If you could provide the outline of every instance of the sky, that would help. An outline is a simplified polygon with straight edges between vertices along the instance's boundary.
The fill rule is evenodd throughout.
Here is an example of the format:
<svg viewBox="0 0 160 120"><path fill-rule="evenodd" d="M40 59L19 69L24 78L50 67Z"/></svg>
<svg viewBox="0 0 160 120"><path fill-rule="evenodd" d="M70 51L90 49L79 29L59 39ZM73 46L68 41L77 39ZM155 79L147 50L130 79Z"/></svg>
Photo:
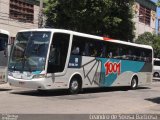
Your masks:
<svg viewBox="0 0 160 120"><path fill-rule="evenodd" d="M157 8L157 15L160 16L160 8ZM158 0L150 0L156 3Z"/></svg>

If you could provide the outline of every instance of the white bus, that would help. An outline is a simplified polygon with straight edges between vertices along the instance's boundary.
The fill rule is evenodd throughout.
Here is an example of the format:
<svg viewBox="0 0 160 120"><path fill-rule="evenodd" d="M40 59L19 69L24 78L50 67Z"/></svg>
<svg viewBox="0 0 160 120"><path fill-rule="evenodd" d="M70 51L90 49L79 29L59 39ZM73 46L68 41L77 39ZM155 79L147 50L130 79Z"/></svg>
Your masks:
<svg viewBox="0 0 160 120"><path fill-rule="evenodd" d="M0 84L8 82L7 81L7 66L9 54L9 50L10 48L9 43L10 37L8 36L10 36L8 31L0 29Z"/></svg>
<svg viewBox="0 0 160 120"><path fill-rule="evenodd" d="M160 59L158 58L154 58L153 61L154 59L153 72L153 77L155 78L159 78L160 76Z"/></svg>
<svg viewBox="0 0 160 120"><path fill-rule="evenodd" d="M34 29L30 30L26 30L18 32L15 42L12 49L9 64L9 68L8 78L10 85L20 87L25 87L39 90L52 89L69 89L69 93L77 93L83 88L100 87L123 86L131 86L134 90L139 85L143 85L151 83L152 79L153 55L153 51L152 47L145 45L140 45L132 43L101 37L90 35L72 31L67 30L55 29Z"/></svg>

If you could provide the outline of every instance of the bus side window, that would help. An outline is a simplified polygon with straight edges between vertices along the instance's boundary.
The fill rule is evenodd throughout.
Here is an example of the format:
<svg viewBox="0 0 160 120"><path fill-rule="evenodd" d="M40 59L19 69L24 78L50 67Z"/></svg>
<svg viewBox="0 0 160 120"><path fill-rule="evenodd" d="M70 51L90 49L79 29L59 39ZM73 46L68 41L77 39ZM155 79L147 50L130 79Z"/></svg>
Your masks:
<svg viewBox="0 0 160 120"><path fill-rule="evenodd" d="M89 48L88 46L89 52L89 56L95 56L97 53L95 49L95 45L94 45L93 41L90 41L89 44Z"/></svg>
<svg viewBox="0 0 160 120"><path fill-rule="evenodd" d="M106 42L105 47L106 48L105 55L106 58L112 58L113 54L112 52L110 43Z"/></svg>
<svg viewBox="0 0 160 120"><path fill-rule="evenodd" d="M152 62L152 50L147 50L145 51L146 55L146 62L152 63L150 62Z"/></svg>
<svg viewBox="0 0 160 120"><path fill-rule="evenodd" d="M130 59L129 54L129 50L131 55L131 52L128 47L129 46L124 45L123 47L122 45L122 57L123 59L128 60Z"/></svg>
<svg viewBox="0 0 160 120"><path fill-rule="evenodd" d="M103 43L99 41L97 41L93 39L94 40L91 39L89 43L89 56L96 57L102 57L103 47Z"/></svg>
<svg viewBox="0 0 160 120"><path fill-rule="evenodd" d="M90 56L95 57L97 57L97 53L98 55L97 50L95 47L96 46L92 46L90 49Z"/></svg>
<svg viewBox="0 0 160 120"><path fill-rule="evenodd" d="M132 49L133 51L132 47L130 50L129 48L128 54L129 55L127 55L129 60L133 60L133 56Z"/></svg>
<svg viewBox="0 0 160 120"><path fill-rule="evenodd" d="M85 45L85 47L82 53L82 55L87 56L89 55L89 43L87 42L86 41L84 47Z"/></svg>
<svg viewBox="0 0 160 120"><path fill-rule="evenodd" d="M80 51L80 48L77 46L73 46L72 50L72 54L75 55L79 55Z"/></svg>
<svg viewBox="0 0 160 120"><path fill-rule="evenodd" d="M73 38L72 45L71 54L74 55L83 55L81 56L88 54L84 51L87 49L88 49L86 45L87 41L87 38L79 36L74 35Z"/></svg>
<svg viewBox="0 0 160 120"><path fill-rule="evenodd" d="M97 53L97 57L105 57L105 54L106 48L104 44L104 42L98 41L97 40L96 47Z"/></svg>
<svg viewBox="0 0 160 120"><path fill-rule="evenodd" d="M105 57L106 47L103 43L102 48L100 53L100 57L104 57L103 58Z"/></svg>
<svg viewBox="0 0 160 120"><path fill-rule="evenodd" d="M73 55L79 55L80 53L80 44L79 39L81 39L77 36L73 36L72 46L71 53Z"/></svg>
<svg viewBox="0 0 160 120"><path fill-rule="evenodd" d="M117 44L114 44L114 46L112 46L112 54L113 58L120 58L120 57L119 53L116 52L117 48Z"/></svg>

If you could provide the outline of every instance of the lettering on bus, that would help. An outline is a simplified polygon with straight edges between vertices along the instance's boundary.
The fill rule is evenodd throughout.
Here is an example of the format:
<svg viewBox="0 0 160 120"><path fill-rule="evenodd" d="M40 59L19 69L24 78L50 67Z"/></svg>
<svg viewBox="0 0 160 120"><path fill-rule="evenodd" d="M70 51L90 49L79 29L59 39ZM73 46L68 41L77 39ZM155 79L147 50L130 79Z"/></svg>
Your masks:
<svg viewBox="0 0 160 120"><path fill-rule="evenodd" d="M105 64L105 71L106 69L105 74L107 77L108 75L113 73L116 74L116 72L119 76L120 75L121 69L121 62L118 63L114 62L107 61Z"/></svg>

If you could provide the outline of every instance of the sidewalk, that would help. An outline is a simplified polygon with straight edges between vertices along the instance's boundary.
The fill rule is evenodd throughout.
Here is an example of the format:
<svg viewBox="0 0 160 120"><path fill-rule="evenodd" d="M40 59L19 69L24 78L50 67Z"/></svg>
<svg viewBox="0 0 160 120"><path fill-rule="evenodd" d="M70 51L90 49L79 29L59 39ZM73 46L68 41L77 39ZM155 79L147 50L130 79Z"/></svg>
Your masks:
<svg viewBox="0 0 160 120"><path fill-rule="evenodd" d="M3 84L0 84L0 89L11 89L12 87L7 83Z"/></svg>

